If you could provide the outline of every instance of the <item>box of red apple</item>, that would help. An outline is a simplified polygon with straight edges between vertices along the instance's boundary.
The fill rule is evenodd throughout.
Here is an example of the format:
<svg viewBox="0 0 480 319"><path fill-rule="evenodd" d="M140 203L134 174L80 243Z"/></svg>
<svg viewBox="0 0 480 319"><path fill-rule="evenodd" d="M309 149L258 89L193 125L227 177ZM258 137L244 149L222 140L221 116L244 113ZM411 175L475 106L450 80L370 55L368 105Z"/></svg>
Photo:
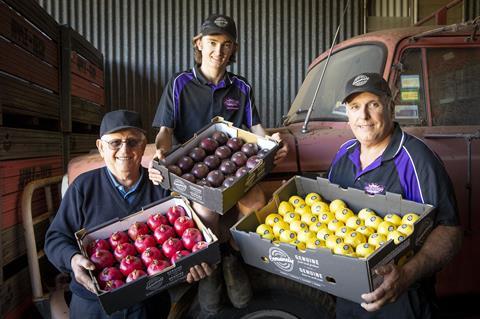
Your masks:
<svg viewBox="0 0 480 319"><path fill-rule="evenodd" d="M178 196L172 196L152 204L142 210L123 219L110 221L94 229L82 229L75 233L81 252L90 259L96 266L96 270L90 272L99 299L106 313L110 314L114 312L134 305L157 293L184 281L191 267L204 262L214 265L220 261L219 243L212 231L204 226L185 198Z"/></svg>
<svg viewBox="0 0 480 319"><path fill-rule="evenodd" d="M236 204L248 190L273 169L274 156L279 147L279 143L269 137L262 137L241 129L234 127L231 122L224 121L222 117L215 117L212 122L193 136L190 140L171 151L163 161L154 162L154 167L159 170L164 178L160 186L179 193L196 202L220 214L224 213Z"/></svg>

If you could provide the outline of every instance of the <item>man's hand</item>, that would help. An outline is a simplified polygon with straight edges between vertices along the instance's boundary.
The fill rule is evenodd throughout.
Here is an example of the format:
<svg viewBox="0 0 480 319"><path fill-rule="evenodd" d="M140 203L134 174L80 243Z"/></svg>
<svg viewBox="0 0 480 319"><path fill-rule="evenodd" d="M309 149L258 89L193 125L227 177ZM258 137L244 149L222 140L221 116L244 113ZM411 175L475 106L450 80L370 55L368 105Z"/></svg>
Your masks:
<svg viewBox="0 0 480 319"><path fill-rule="evenodd" d="M402 293L413 283L403 270L402 268L392 264L379 267L375 273L384 277L383 283L371 293L363 294L361 297L366 301L360 305L368 311L374 311L378 310L386 304L395 302Z"/></svg>
<svg viewBox="0 0 480 319"><path fill-rule="evenodd" d="M163 177L160 171L154 168L153 167L153 162L155 159L154 157L150 163L148 168L149 178L152 182L154 185L158 185L163 181Z"/></svg>
<svg viewBox="0 0 480 319"><path fill-rule="evenodd" d="M278 149L275 155L274 160L274 165L277 165L287 156L288 152L288 144L286 143L282 143L281 137L279 133L277 132L278 133L274 133L271 137L278 142L281 143L282 147Z"/></svg>
<svg viewBox="0 0 480 319"><path fill-rule="evenodd" d="M95 293L95 290L93 282L88 274L86 270L95 270L94 264L87 258L80 254L77 254L72 257L71 262L71 266L76 281L82 285L87 289L93 293Z"/></svg>
<svg viewBox="0 0 480 319"><path fill-rule="evenodd" d="M207 277L211 275L213 271L216 267L216 264L213 269L210 265L206 263L201 263L201 265L196 265L192 267L191 267L186 279L188 283L193 283L194 281L198 281Z"/></svg>

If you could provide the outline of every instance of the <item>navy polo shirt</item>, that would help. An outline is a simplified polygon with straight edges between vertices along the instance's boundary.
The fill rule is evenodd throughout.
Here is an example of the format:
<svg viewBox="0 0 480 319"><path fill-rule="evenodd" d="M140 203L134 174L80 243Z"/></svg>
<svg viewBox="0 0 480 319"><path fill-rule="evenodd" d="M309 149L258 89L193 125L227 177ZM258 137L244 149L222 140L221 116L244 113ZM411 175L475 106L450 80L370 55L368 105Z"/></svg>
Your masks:
<svg viewBox="0 0 480 319"><path fill-rule="evenodd" d="M387 191L393 193L401 194L403 198L417 202L433 205L437 208L435 223L437 225L457 226L459 224L457 207L452 184L440 159L419 139L404 132L396 122L394 132L390 142L383 154L367 167L362 170L360 162L360 143L355 139L348 141L341 146L334 159L328 173L328 178L331 182L339 185L344 188L350 187L360 189L371 194L383 194Z"/></svg>
<svg viewBox="0 0 480 319"><path fill-rule="evenodd" d="M190 70L176 74L167 84L159 103L153 123L154 128L163 126L174 129L174 135L179 143L184 143L205 126L210 123L212 118L216 116L221 116L226 120L232 122L234 126L241 128L246 126L247 130L261 122L255 105L251 86L244 78L229 72L225 73L224 78L216 85L208 82L196 66Z"/></svg>

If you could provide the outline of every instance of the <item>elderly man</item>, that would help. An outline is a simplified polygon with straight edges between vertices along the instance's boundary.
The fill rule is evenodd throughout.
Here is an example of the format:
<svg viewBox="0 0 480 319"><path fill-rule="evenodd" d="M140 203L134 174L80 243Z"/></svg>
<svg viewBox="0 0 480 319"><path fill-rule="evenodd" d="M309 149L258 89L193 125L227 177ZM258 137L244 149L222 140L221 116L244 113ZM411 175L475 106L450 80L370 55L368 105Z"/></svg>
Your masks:
<svg viewBox="0 0 480 319"><path fill-rule="evenodd" d="M131 111L120 110L107 113L103 118L100 129L100 137L97 141L97 147L107 166L81 174L69 187L58 211L46 234L45 251L48 258L58 269L73 274L71 285L72 297L69 308L71 318L144 318L149 318L147 303L139 304L109 317L104 312L94 292L94 286L86 270L95 270L92 262L81 254L73 233L83 228L92 228L112 219L125 217L140 210L144 206L165 197L165 191L158 187L154 187L148 178L148 171L140 165L146 145L146 136L141 124L139 114ZM165 292L153 297L156 304L155 314L158 318L167 316L170 305L169 295ZM188 283L207 277L212 271L208 265L203 264L191 268L187 278Z"/></svg>
<svg viewBox="0 0 480 319"><path fill-rule="evenodd" d="M383 276L383 283L371 293L365 293L361 297L366 301L360 305L340 298L337 301L337 318L429 318L435 315L432 303L434 296L434 274L447 264L458 251L461 244L461 233L454 193L451 182L440 160L422 141L402 131L399 125L393 121L393 103L390 90L386 81L379 74L365 73L354 77L347 82L344 102L347 106L348 122L356 138L343 144L333 160L328 176L330 181L343 187L354 187L372 194L390 192L401 194L406 199L436 206L436 214L434 228L417 254L401 267L392 264L384 266L377 270L378 274Z"/></svg>

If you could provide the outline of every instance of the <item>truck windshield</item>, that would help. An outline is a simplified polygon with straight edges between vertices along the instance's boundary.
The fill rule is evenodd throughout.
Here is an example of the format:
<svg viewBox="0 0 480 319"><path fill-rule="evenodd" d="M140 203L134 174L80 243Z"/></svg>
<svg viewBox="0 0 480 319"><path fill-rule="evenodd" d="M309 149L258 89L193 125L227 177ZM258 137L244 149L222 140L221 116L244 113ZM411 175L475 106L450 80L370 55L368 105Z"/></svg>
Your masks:
<svg viewBox="0 0 480 319"><path fill-rule="evenodd" d="M342 103L345 84L349 79L358 74L364 72L375 72L383 74L386 56L386 48L380 44L365 44L349 47L337 52L332 55L321 86L317 95L314 105L314 109L311 116L310 120L331 121L346 121L345 107ZM323 69L326 62L326 58L309 71L297 95L287 116L287 123L304 121L305 117L312 102Z"/></svg>

